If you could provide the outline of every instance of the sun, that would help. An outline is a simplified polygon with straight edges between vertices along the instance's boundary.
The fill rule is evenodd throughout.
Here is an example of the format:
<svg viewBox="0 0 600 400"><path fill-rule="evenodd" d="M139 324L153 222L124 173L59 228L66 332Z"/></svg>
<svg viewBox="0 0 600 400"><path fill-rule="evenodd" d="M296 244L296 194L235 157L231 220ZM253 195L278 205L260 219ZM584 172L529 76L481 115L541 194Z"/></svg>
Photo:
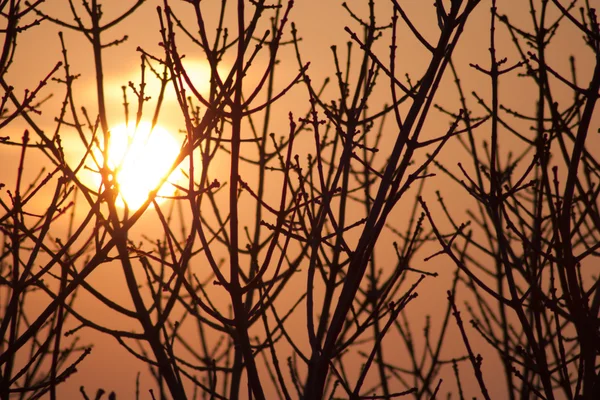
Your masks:
<svg viewBox="0 0 600 400"><path fill-rule="evenodd" d="M169 172L180 151L180 146L173 136L166 130L158 125L153 128L149 122L141 122L136 127L134 123L117 125L110 130L110 137L107 154L108 158L107 162L108 166L115 174L118 185L119 193L116 204L121 207L127 205L128 209L136 210L146 202L151 191L155 190ZM156 201L160 203L164 201L166 196L172 196L176 189L172 184L180 179L182 174L178 169L169 175L167 180L160 188L157 193Z"/></svg>

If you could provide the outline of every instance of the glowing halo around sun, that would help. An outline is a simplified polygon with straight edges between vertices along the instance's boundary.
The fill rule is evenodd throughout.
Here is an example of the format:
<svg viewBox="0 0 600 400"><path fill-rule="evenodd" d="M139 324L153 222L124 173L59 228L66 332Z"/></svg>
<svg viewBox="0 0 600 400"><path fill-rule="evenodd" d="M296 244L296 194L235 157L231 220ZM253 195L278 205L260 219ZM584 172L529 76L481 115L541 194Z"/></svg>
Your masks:
<svg viewBox="0 0 600 400"><path fill-rule="evenodd" d="M180 146L172 135L166 130L158 126L152 128L150 122L142 122L136 127L134 123L127 126L123 124L113 127L110 131L110 137L107 153L108 157L107 164L112 171L116 171L116 180L118 184L119 192L116 203L120 207L127 205L128 209L136 210L146 202L151 191L155 190L168 173L173 163L179 154ZM156 200L159 204L164 201L166 197L174 195L176 188L168 182L177 182L183 175L177 168L157 192Z"/></svg>

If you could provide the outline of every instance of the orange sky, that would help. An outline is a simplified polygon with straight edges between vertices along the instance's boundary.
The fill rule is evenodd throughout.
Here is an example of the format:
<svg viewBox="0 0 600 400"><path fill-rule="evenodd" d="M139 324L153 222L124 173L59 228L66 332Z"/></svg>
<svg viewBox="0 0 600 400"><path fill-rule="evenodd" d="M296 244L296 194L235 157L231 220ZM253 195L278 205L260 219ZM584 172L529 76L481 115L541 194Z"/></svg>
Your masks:
<svg viewBox="0 0 600 400"><path fill-rule="evenodd" d="M74 89L79 106L85 106L91 115L97 114L91 46L81 34L46 21L20 35L14 64L7 75L7 80L21 95L25 88L32 88L62 59L58 32L63 30L72 73L81 74ZM121 86L139 80L140 56L135 49L139 46L149 53L160 56L157 8L162 1L149 0L124 22L106 34L106 40L117 40L128 34L128 40L119 46L105 49L104 66L109 121L111 126L124 123ZM334 75L330 46L336 44L340 50L345 50L349 36L344 30L345 25L360 33L359 28L337 1L298 0L291 15L302 38L300 46L304 60L311 62L309 73L314 82L322 82L325 77ZM153 383L146 373L146 368L127 354L114 340L87 329L82 335L82 341L97 343L94 351L80 368L81 372L61 387L61 398L77 398L79 387L84 384L90 396L99 387L116 391L119 399L133 398L136 372L142 370L142 386L146 391ZM485 67L489 62L489 2L483 1L468 25L461 44L454 53L461 66L468 94L473 89L483 96L490 98L487 78L467 67L467 63L478 63ZM408 72L415 81L427 62L426 54L405 28L401 28L400 40L399 77ZM562 73L568 71L568 55L582 53L583 47L580 35L565 22L564 33L557 38L551 60ZM502 89L509 107L531 113L535 110L529 85L516 77L507 77ZM54 121L64 96L62 86L52 81L40 96L53 95L43 107L43 114L34 117L47 132L53 132L57 125ZM405 1L407 11L427 38L434 38L437 31L431 2ZM305 91L296 87L277 107L279 114L274 117L275 124L283 135L287 128L287 114L290 110L300 117L306 110ZM200 90L206 90L205 79L208 69L202 55L181 33L180 51L186 54L187 63ZM177 132L184 127L179 107L171 91L167 95L158 123L182 141L184 136ZM116 280L108 265L94 273L94 280L101 291L125 303L129 302L123 281ZM435 313L440 301L444 301L448 282L440 280L427 283L434 295L419 299L415 310L421 315L426 311ZM0 146L0 181L10 187L14 180L18 151ZM277 80L281 88L299 71L293 50L290 46L281 51ZM512 20L525 25L530 24L525 2L500 2L500 12L508 14ZM67 1L51 0L40 8L53 17L72 22ZM498 51L500 57L509 56L509 64L519 61L505 30L498 28ZM73 132L66 130L64 140L68 159L77 160L82 150ZM452 142L442 156L443 162L453 166L464 156L463 150ZM429 123L426 135L437 137L448 127L448 119L440 115ZM111 19L133 1L104 1L105 19ZM444 84L438 101L447 105L455 105L456 91L449 78ZM0 136L20 137L26 126L21 118L1 132ZM192 26L193 17L184 3L173 1L174 10L186 24ZM155 230L156 217L150 216L141 221L135 232L140 235ZM593 63L583 55L579 68L581 82L588 81ZM45 162L32 154L26 172L28 179L38 174L35 167ZM82 307L86 312L101 315L105 310L91 299ZM440 181L429 190L432 204L434 189L448 190L450 198L457 188ZM377 1L381 11L381 24L388 24L387 3ZM353 10L360 14L363 1L347 1ZM382 252L383 258L390 257L391 236L382 241L389 249ZM207 13L220 2L204 1ZM460 214L470 200L453 205ZM387 55L388 41L382 40L380 51ZM148 90L152 93L157 87L156 81L149 83ZM147 109L147 116L152 115L154 98ZM478 112L475 100L471 97L471 107ZM491 391L499 390L491 379ZM265 60L256 61L258 71ZM327 95L332 99L335 95L332 89ZM115 326L126 322L115 319ZM400 220L404 217L399 213L394 215ZM6 198L6 192L0 192L0 197ZM359 51L356 46L353 50L358 57ZM64 76L61 69L55 76ZM380 102L389 101L382 96ZM418 266L427 269L435 266ZM496 382L499 388L504 382Z"/></svg>

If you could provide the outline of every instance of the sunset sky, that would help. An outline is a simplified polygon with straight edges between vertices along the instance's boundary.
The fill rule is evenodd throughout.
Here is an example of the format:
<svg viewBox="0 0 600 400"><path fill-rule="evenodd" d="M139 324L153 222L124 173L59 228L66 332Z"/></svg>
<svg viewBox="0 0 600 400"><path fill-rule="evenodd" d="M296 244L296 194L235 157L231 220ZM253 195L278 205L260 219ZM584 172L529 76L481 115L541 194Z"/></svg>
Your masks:
<svg viewBox="0 0 600 400"><path fill-rule="evenodd" d="M83 34L49 20L19 34L13 63L4 78L18 97L37 86L63 58L59 32L63 32L71 75L76 75L73 93L78 111L84 106L92 120L98 113L97 93L92 46ZM161 42L158 7L164 7L163 1L147 0L123 21L103 34L105 43L128 39L103 51L104 86L110 130L126 132L122 86L140 83L140 50L159 58L165 57ZM336 44L341 60L346 61L347 42L352 40L346 26L361 38L362 29L339 1L296 0L290 15L300 38L299 47L303 63L311 62L307 73L316 88L327 78L336 79L331 47ZM99 388L116 392L118 399L134 398L136 374L141 371L142 398L147 399L147 391L155 385L145 365L133 357L112 338L91 329L80 331L81 343L94 343L92 354L77 368L81 371L60 387L60 398L79 398L79 387L83 385L91 398ZM489 79L468 64L489 65L490 1L484 0L472 15L453 57L458 69L470 107L477 116L485 114L472 92L489 102L490 96ZM156 123L164 133L164 140L152 144L156 150L148 159L148 168L165 163L165 169L153 174L162 178L175 159L185 138L185 122L173 88L168 86ZM594 63L578 31L567 21L562 21L560 31L548 50L548 61L559 72L569 76L569 56L576 55L578 80L587 86ZM439 272L441 277L427 281L429 291L409 306L408 314L416 316L415 327L424 326L424 315L441 313L440 301L445 307L450 267L444 270L446 263L435 259L414 268ZM407 73L414 84L429 64L429 54L412 35L404 23L400 23L398 30L397 78L405 82ZM65 97L63 68L59 68L36 98L44 101L39 115L30 113L35 122L51 137L59 127L56 121ZM504 106L531 115L535 114L536 85L512 72L503 79L500 88ZM272 129L277 140L288 133L290 111L296 118L305 116L308 109L307 90L301 85L296 85L275 106L272 112ZM209 89L210 68L202 51L176 27L179 53L185 55L183 64L199 92L205 96ZM426 40L436 40L439 30L432 1L398 0ZM131 302L123 278L107 264L93 273L94 288L130 308ZM140 327L128 327L129 320L123 317L113 317L101 303L82 291L78 304L80 312L119 329L135 330ZM293 46L287 45L280 50L275 81L280 91L298 74L300 69ZM0 145L0 182L14 188L20 151L19 147ZM76 166L86 152L75 130L61 125L60 131L67 164ZM162 230L151 206L131 232L133 242L159 238ZM499 14L506 14L514 24L529 28L531 24L527 1L499 2ZM457 88L449 72L442 82L435 103L454 112L459 110ZM69 24L75 24L68 0L48 0L38 9L51 18ZM506 67L521 61L504 26L497 22L497 58L508 57ZM446 198L456 200L459 186L441 174L426 189L427 200L434 204L436 189ZM160 87L159 80L146 68L148 100L141 119L146 125L152 121ZM434 109L424 128L423 139L437 138L447 131L451 119ZM30 183L49 162L40 150L30 149L23 180ZM457 142L450 141L440 155L440 160L455 171L468 154ZM195 19L189 3L173 0L168 3L183 24L195 32ZM212 177L223 183L229 178L228 152L221 152L213 161ZM134 1L102 1L105 22L122 14ZM28 126L24 118L18 118L0 132L17 143ZM211 33L216 26L220 1L206 0L201 3ZM248 89L259 80L268 60L262 54L254 62L247 75ZM390 101L388 87L384 84L376 88L370 111L374 113ZM376 1L377 25L391 24L391 2ZM393 235L384 236L378 253L385 262L394 260ZM400 203L391 223L402 226L414 201L413 197ZM90 161L79 176L90 187L101 185ZM475 203L461 191L464 200L451 202L450 209L466 219L465 209ZM384 60L389 60L389 29L379 41L375 52ZM349 0L346 5L357 15L366 15L366 0ZM507 134L501 140L502 151L518 151L519 142ZM184 161L168 179L181 186L187 172ZM390 121L390 131L384 131L381 147L385 150L393 145L396 133ZM226 77L234 60L234 52L224 57L218 73ZM488 383L492 398L501 398L504 383L492 380ZM45 211L48 193L30 204L32 213ZM134 121L137 107L134 92L128 88L129 118ZM235 37L236 25L233 2L225 22ZM330 83L324 94L325 99L332 101L339 97L336 84ZM569 88L557 86L555 97L571 101ZM314 149L300 140L297 151L305 158ZM68 226L61 221L53 235L64 240ZM454 357L464 353L457 331L450 334L456 341ZM49 299L40 294L33 309L41 309ZM81 1L75 1L75 8L89 25ZM497 361L490 357L488 374L491 378ZM355 61L362 55L357 44L351 49ZM472 384L469 367L464 367L465 383ZM253 183L252 171L242 169L241 174ZM484 351L485 341L474 338L473 343ZM374 167L380 169L387 162L383 155ZM291 40L291 27L287 24L284 40ZM453 381L448 374L448 385L444 392L453 390ZM9 204L7 191L2 189L0 198ZM257 31L262 34L268 27L264 22ZM420 255L419 261L436 251L432 246L431 253ZM245 126L245 138L252 138L249 129ZM128 182L139 180L135 172ZM481 139L488 138L484 125ZM596 134L590 141L600 145ZM173 196L174 190L158 195ZM525 128L530 122L515 122ZM356 65L350 74L359 74ZM305 321L297 320L300 330ZM32 142L39 141L32 132ZM147 198L145 191L139 205ZM600 125L596 115L594 127ZM426 157L423 151L416 159ZM85 210L78 210L81 219Z"/></svg>

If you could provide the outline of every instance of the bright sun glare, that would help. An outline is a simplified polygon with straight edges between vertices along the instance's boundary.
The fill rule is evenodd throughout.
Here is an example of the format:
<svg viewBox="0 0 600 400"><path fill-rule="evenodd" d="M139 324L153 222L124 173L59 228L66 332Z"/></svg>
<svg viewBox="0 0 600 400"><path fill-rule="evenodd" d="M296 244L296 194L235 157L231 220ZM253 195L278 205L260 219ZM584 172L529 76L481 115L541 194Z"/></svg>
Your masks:
<svg viewBox="0 0 600 400"><path fill-rule="evenodd" d="M136 129L135 124L122 124L112 128L108 150L108 167L117 172L116 177L119 187L119 196L116 204L123 207L125 202L130 209L136 210L147 200L149 193L157 187L168 172L179 153L180 147L174 137L166 130L158 126L151 130L151 124L147 122L141 122ZM170 182L176 182L181 176L180 170L175 170L157 193L156 202L164 201L163 196L172 196L176 189Z"/></svg>

